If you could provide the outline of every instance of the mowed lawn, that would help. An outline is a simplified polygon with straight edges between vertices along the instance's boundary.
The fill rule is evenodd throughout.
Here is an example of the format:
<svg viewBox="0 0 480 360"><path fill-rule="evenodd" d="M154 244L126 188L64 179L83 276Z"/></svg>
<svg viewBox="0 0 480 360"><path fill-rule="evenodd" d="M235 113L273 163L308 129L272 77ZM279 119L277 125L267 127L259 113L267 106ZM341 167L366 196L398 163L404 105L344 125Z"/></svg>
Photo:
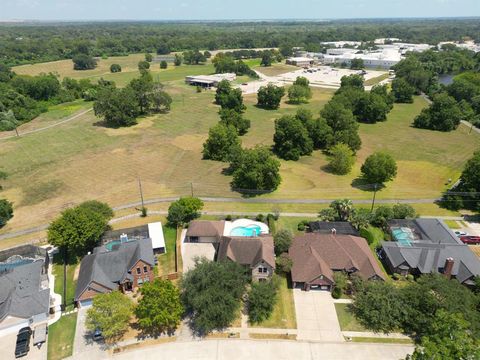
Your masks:
<svg viewBox="0 0 480 360"><path fill-rule="evenodd" d="M367 331L356 319L353 314L349 308L349 304L335 303L335 307L341 330L344 331Z"/></svg>
<svg viewBox="0 0 480 360"><path fill-rule="evenodd" d="M76 312L71 314L62 316L58 321L48 327L48 347L47 356L48 360L58 360L66 358L72 355L73 351L73 345L76 327L77 314Z"/></svg>
<svg viewBox="0 0 480 360"><path fill-rule="evenodd" d="M138 63L144 60L144 54L133 54L128 56L115 57L111 57L107 59L99 59L96 68L91 70L74 70L72 60L63 60L45 63L18 66L13 68L13 71L20 75L37 75L41 73L50 73L58 74L61 80L65 77L77 79L83 79L87 78L95 82L101 78L114 81L120 87L127 85L129 81L139 76ZM214 73L214 68L210 61L204 65L183 65L179 67L175 67L172 63L169 63L167 69L160 69L159 62L152 62L150 68L151 73L154 79L163 82L185 79L183 78L188 75L198 75ZM115 63L119 64L122 68L122 71L118 73L110 73L110 66Z"/></svg>
<svg viewBox="0 0 480 360"><path fill-rule="evenodd" d="M277 293L277 300L272 313L268 319L260 323L248 326L256 327L269 328L292 329L296 329L296 320L294 302L292 289L289 287L287 278L284 276L278 276L279 286Z"/></svg>
<svg viewBox="0 0 480 360"><path fill-rule="evenodd" d="M138 179L142 180L144 197L148 199L191 194L192 189L195 196L224 196L240 198L240 194L231 191L229 184L232 178L222 173L228 164L212 161L202 160L202 147L210 128L218 122L218 107L214 103L214 91L196 92L195 88L184 84L184 76L193 72L207 74L213 71L212 65L170 67L161 72L154 69L153 74L158 74L173 98L172 111L140 119L138 125L129 128L111 129L102 127L92 111L83 115L73 121L23 137L0 141L0 169L9 173L2 195L15 203L15 216L0 232L2 233L48 223L64 209L85 200L96 199L107 202L112 206L139 201ZM378 198L412 199L435 198L439 196L449 178L456 179L466 161L480 145L480 135L462 126L455 132L445 133L415 129L410 126L414 118L426 104L422 98L416 98L414 104L395 105L386 122L372 125L359 125L363 144L351 174L344 176L337 176L324 171L329 159L320 151L315 151L312 156L303 157L298 162L281 161L282 184L276 192L262 196L266 198L333 199L337 198L370 199L372 194L354 186L360 174L360 166L367 156L378 150L386 151L393 155L399 166L398 177L377 194ZM244 97L247 108L244 116L252 121L251 130L242 138L243 146L272 145L275 119L285 114L294 114L300 106L286 104L285 98L279 110L271 111L256 108L256 95L249 95ZM312 101L302 107L310 109L316 116L333 94L332 90L314 88ZM144 57L126 57L125 68L132 70L110 76L137 76L136 63ZM41 126L45 118L56 119L66 109L57 109L32 121L29 126ZM77 113L92 104L75 103L68 106ZM88 74L92 77L104 76L100 72Z"/></svg>

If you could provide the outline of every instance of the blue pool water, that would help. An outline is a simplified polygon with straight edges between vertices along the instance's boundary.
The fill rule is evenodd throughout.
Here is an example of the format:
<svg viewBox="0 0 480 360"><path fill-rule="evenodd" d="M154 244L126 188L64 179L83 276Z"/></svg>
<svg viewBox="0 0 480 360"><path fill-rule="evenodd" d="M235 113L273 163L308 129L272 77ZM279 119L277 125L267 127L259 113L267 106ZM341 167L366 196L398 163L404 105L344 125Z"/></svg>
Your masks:
<svg viewBox="0 0 480 360"><path fill-rule="evenodd" d="M411 246L411 241L413 241L413 235L411 231L407 231L401 228L394 228L396 229L392 229L392 234L394 238L400 245L405 246Z"/></svg>
<svg viewBox="0 0 480 360"><path fill-rule="evenodd" d="M260 226L254 225L246 227L238 227L234 228L230 231L230 235L233 236L239 236L250 237L257 236L261 234L261 230Z"/></svg>

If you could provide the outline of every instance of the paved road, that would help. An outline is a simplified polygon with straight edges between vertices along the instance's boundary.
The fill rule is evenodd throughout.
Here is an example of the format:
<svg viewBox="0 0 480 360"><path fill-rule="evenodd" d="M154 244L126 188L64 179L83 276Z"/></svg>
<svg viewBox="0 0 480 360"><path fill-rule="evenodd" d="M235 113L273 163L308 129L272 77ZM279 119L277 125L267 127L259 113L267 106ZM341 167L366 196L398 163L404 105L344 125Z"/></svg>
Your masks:
<svg viewBox="0 0 480 360"><path fill-rule="evenodd" d="M123 360L153 360L162 359L189 360L193 359L218 360L260 359L267 360L289 360L293 359L310 360L386 360L390 359L394 360L403 359L413 351L413 347L408 345L388 344L333 343L317 343L293 341L279 341L235 340L212 340L192 342L174 342L123 353L113 356L114 359Z"/></svg>
<svg viewBox="0 0 480 360"><path fill-rule="evenodd" d="M333 299L329 291L312 290L307 292L299 289L293 289L297 324L297 339L309 341L336 342L340 342L344 341L341 331L336 312Z"/></svg>
<svg viewBox="0 0 480 360"><path fill-rule="evenodd" d="M40 132L60 125L74 120L83 115L93 110L93 108L88 108L90 109L85 110L70 117L59 121L53 124L40 128L23 132L19 131L20 135L20 137L34 133ZM11 139L17 137L16 135L9 135L11 136L0 137L0 141L3 140Z"/></svg>
<svg viewBox="0 0 480 360"><path fill-rule="evenodd" d="M253 203L276 204L327 204L331 203L332 199L269 199L259 198L247 199L243 198L209 197L199 197L206 202L221 202ZM48 228L48 223L34 227L4 234L0 235L0 240L8 239L37 232L42 231ZM433 203L440 199L378 199L375 204L390 204L403 203L416 204ZM259 213L223 211L203 211L202 213L206 215L255 215ZM169 197L165 198L159 198L147 200L143 204L148 205L173 202L179 199L179 197ZM314 217L318 215L317 213L308 213L284 212L279 215L287 217ZM116 211L134 208L142 206L140 202L134 202L112 208ZM119 218L113 219L112 223L131 218L136 217L136 213ZM370 204L371 200L365 199L360 200L352 200L353 204ZM149 211L149 214L166 214L166 211ZM451 217L443 217L446 219L458 219ZM458 220L462 220L460 217Z"/></svg>

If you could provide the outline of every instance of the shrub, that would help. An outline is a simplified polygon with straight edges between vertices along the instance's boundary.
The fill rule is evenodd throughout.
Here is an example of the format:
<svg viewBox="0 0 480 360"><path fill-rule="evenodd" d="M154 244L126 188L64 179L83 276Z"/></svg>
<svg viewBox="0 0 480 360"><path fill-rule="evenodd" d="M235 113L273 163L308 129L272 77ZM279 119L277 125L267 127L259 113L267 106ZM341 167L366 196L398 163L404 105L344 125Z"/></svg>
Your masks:
<svg viewBox="0 0 480 360"><path fill-rule="evenodd" d="M277 297L277 287L274 280L269 281L253 283L251 289L248 294L248 307L249 321L252 323L257 323L265 320L269 318L273 310Z"/></svg>
<svg viewBox="0 0 480 360"><path fill-rule="evenodd" d="M329 167L334 174L341 175L345 175L349 173L355 161L354 153L349 146L342 143L338 143L330 149L330 158Z"/></svg>
<svg viewBox="0 0 480 360"><path fill-rule="evenodd" d="M255 219L255 220L260 222L264 222L265 218L265 216L264 215L260 213L260 214L257 215Z"/></svg>
<svg viewBox="0 0 480 360"><path fill-rule="evenodd" d="M343 293L342 289L338 287L334 287L333 291L332 292L332 296L334 299L338 299L341 298L341 297Z"/></svg>
<svg viewBox="0 0 480 360"><path fill-rule="evenodd" d="M292 242L293 236L293 235L290 231L286 229L282 229L277 232L274 237L274 243L275 251L276 255L279 255L285 252L288 252L288 250Z"/></svg>
<svg viewBox="0 0 480 360"><path fill-rule="evenodd" d="M401 275L397 273L393 273L392 277L393 277L394 280L399 280L401 279Z"/></svg>
<svg viewBox="0 0 480 360"><path fill-rule="evenodd" d="M163 69L167 69L168 65L168 63L164 60L163 59L160 63L160 68Z"/></svg>
<svg viewBox="0 0 480 360"><path fill-rule="evenodd" d="M110 72L113 73L117 73L122 71L122 69L120 65L118 64L112 64L110 67Z"/></svg>

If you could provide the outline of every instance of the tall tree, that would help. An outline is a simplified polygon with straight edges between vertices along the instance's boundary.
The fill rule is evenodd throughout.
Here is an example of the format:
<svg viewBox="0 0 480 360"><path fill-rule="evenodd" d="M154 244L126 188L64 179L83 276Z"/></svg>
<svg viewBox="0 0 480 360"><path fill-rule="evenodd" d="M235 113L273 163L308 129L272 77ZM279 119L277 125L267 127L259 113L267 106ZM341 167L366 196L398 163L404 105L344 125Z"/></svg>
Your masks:
<svg viewBox="0 0 480 360"><path fill-rule="evenodd" d="M350 172L352 167L355 162L355 157L353 152L346 144L338 143L329 149L330 158L329 167L334 174L340 175L344 175Z"/></svg>
<svg viewBox="0 0 480 360"><path fill-rule="evenodd" d="M413 103L413 96L415 92L415 88L408 83L403 77L399 77L392 81L392 92L397 103Z"/></svg>
<svg viewBox="0 0 480 360"><path fill-rule="evenodd" d="M238 113L238 112L232 109L220 109L219 113L221 120L219 122L227 126L231 125L235 127L237 131L240 136L246 134L251 124L250 120L244 118L242 113Z"/></svg>
<svg viewBox="0 0 480 360"><path fill-rule="evenodd" d="M302 156L311 154L313 150L313 143L301 121L293 116L286 115L275 121L274 145L273 149L277 155L286 160L298 160Z"/></svg>
<svg viewBox="0 0 480 360"><path fill-rule="evenodd" d="M207 334L216 329L225 329L234 321L240 308L241 298L245 290L246 280L246 276L243 268L238 264L234 262L212 262L204 258L196 260L196 266L184 274L180 283L181 292L181 297L187 312L191 318L193 328L196 333L203 334Z"/></svg>
<svg viewBox="0 0 480 360"><path fill-rule="evenodd" d="M370 184L376 184L381 185L388 181L392 180L397 174L397 166L395 161L392 156L386 153L381 152L377 152L367 157L367 158L361 168L362 175L366 181Z"/></svg>
<svg viewBox="0 0 480 360"><path fill-rule="evenodd" d="M278 109L280 105L282 97L285 95L285 89L282 87L276 86L272 84L268 84L267 86L262 86L258 91L257 96L258 102L258 106L267 109Z"/></svg>
<svg viewBox="0 0 480 360"><path fill-rule="evenodd" d="M6 225L6 224L13 216L13 205L12 203L5 199L0 199L0 228L1 228Z"/></svg>
<svg viewBox="0 0 480 360"><path fill-rule="evenodd" d="M360 150L361 145L361 140L358 134L358 130L359 126L354 117L352 112L348 109L347 109L338 101L333 100L326 104L321 113L321 115L332 130L332 138L333 144L339 143L343 143L349 146L354 151Z"/></svg>
<svg viewBox="0 0 480 360"><path fill-rule="evenodd" d="M276 283L273 279L269 281L259 282L252 283L250 291L248 293L248 307L249 323L258 323L265 320L269 318L273 311L275 304L277 300L277 288Z"/></svg>
<svg viewBox="0 0 480 360"><path fill-rule="evenodd" d="M289 249L293 239L293 235L292 232L287 229L280 229L274 236L274 246L276 255L279 256L280 254L288 252L288 248Z"/></svg>
<svg viewBox="0 0 480 360"><path fill-rule="evenodd" d="M183 197L178 200L172 203L169 208L168 211L167 219L169 223L175 226L182 226L199 217L200 217L201 213L200 212L204 205L203 201L198 198L192 197Z"/></svg>
<svg viewBox="0 0 480 360"><path fill-rule="evenodd" d="M100 330L107 343L113 343L120 339L123 334L128 330L129 322L133 314L133 303L127 296L118 291L114 291L112 292L98 295L94 297L92 307L87 310L86 327L91 331Z"/></svg>
<svg viewBox="0 0 480 360"><path fill-rule="evenodd" d="M231 125L226 126L222 122L209 129L209 136L203 146L203 158L206 159L221 161L227 161L231 160L232 156L241 150L241 145L240 140L237 134L237 130Z"/></svg>
<svg viewBox="0 0 480 360"><path fill-rule="evenodd" d="M167 280L155 279L154 282L144 283L140 290L141 297L135 309L135 314L138 320L138 324L142 331L148 334L154 335L158 335L165 332L169 334L173 333L180 323L184 310L180 298L180 293L178 289L171 281Z"/></svg>

